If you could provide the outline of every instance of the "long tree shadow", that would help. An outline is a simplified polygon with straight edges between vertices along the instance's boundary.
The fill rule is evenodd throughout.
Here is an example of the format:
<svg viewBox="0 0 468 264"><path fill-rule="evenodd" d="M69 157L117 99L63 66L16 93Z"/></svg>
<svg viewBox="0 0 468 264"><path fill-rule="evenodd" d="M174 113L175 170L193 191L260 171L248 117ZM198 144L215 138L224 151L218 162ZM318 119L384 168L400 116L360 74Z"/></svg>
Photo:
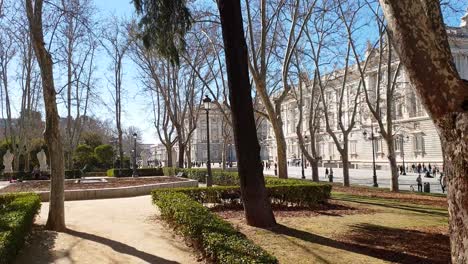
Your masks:
<svg viewBox="0 0 468 264"><path fill-rule="evenodd" d="M96 242L110 247L114 250L118 252L136 257L146 262L150 263L173 264L180 263L173 261L169 260L144 252L139 250L135 248L120 242L103 237L92 234L87 233L69 229L66 232L67 234L78 237L84 239Z"/></svg>
<svg viewBox="0 0 468 264"><path fill-rule="evenodd" d="M378 248L374 246L379 243L380 240L374 242L375 244L368 245L336 240L318 235L299 230L282 225L279 225L271 230L276 233L296 238L308 242L330 247L355 253L369 256L387 261L406 264L429 263L447 263L443 262L433 261L430 259L420 256L411 254L415 252L408 252ZM392 242L398 243L398 241L394 241ZM366 235L364 232L362 236Z"/></svg>
<svg viewBox="0 0 468 264"><path fill-rule="evenodd" d="M28 239L25 246L19 253L14 263L27 263L32 264L53 263L55 259L53 252L56 243L57 233L53 231L44 230L44 226L34 225L31 236Z"/></svg>
<svg viewBox="0 0 468 264"><path fill-rule="evenodd" d="M435 208L427 209L409 204L403 204L396 202L390 202L387 200L383 201L380 199L375 199L367 197L365 198L347 196L345 197L334 197L333 199L341 201L353 202L357 203L364 204L379 206L383 206L389 208L404 210L419 213L431 215L438 216L448 217L448 212L443 209L437 209Z"/></svg>

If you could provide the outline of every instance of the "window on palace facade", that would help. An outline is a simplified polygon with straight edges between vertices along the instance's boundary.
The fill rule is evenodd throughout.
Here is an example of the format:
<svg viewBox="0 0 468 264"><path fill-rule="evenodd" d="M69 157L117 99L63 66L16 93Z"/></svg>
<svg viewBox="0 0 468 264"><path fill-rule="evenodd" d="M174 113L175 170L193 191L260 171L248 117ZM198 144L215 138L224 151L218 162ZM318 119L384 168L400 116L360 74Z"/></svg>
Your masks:
<svg viewBox="0 0 468 264"><path fill-rule="evenodd" d="M401 142L400 138L396 138L393 140L394 144L395 152L401 152Z"/></svg>
<svg viewBox="0 0 468 264"><path fill-rule="evenodd" d="M414 137L414 151L417 152L424 152L424 139L423 134L415 134Z"/></svg>
<svg viewBox="0 0 468 264"><path fill-rule="evenodd" d="M333 142L329 142L328 145L328 150L329 156L333 158L335 149L335 146Z"/></svg>
<svg viewBox="0 0 468 264"><path fill-rule="evenodd" d="M357 141L353 140L349 142L350 154L357 154L356 147L357 149Z"/></svg>
<svg viewBox="0 0 468 264"><path fill-rule="evenodd" d="M383 140L381 139L379 139L375 141L375 152L378 153L383 153Z"/></svg>

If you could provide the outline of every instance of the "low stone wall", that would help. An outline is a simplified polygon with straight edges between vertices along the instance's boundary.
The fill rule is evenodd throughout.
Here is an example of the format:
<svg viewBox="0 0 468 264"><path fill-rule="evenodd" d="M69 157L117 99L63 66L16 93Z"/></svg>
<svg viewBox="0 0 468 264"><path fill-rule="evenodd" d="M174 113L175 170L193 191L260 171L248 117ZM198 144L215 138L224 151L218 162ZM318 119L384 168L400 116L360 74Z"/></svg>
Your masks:
<svg viewBox="0 0 468 264"><path fill-rule="evenodd" d="M155 184L135 186L114 188L93 189L73 190L65 190L65 201L78 200L87 200L98 199L117 198L130 197L146 195L150 195L152 190L162 188L168 188L191 187L198 187L198 181L189 179L184 179L185 181ZM48 191L42 191L40 192L36 192L40 197L42 202L48 202L50 196Z"/></svg>

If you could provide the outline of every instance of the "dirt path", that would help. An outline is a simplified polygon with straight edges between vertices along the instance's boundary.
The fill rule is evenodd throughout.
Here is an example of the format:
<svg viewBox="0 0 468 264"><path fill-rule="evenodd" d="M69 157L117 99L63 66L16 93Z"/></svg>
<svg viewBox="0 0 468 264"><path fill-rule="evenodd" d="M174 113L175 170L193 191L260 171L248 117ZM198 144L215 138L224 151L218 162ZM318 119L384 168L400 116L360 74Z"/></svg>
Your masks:
<svg viewBox="0 0 468 264"><path fill-rule="evenodd" d="M35 222L40 226L35 231L30 242L20 254L16 263L135 263L197 263L195 255L179 238L173 236L172 230L163 225L157 216L158 211L151 203L150 195L140 197L66 202L66 220L69 231L65 233L43 231L41 227L46 221L48 210L48 203L43 203L41 213Z"/></svg>

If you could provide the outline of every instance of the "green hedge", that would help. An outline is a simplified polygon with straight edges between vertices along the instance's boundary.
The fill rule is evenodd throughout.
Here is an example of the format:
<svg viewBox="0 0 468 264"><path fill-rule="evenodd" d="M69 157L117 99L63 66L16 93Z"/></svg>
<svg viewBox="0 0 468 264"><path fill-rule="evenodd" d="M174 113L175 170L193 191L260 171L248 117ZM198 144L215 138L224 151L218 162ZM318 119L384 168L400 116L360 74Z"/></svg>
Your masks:
<svg viewBox="0 0 468 264"><path fill-rule="evenodd" d="M301 206L310 207L323 202L330 198L331 189L331 185L325 184L310 183L308 184L296 184L268 185L266 186L270 200L273 205L283 205L303 207ZM203 188L178 188L167 190L157 190L160 192L181 192L187 195L194 200L202 204L211 203L224 205L241 203L241 194L240 187L236 186L215 186L217 187Z"/></svg>
<svg viewBox="0 0 468 264"><path fill-rule="evenodd" d="M138 175L139 176L161 176L165 175L162 168L140 168L142 169L137 169ZM131 177L133 173L133 169L110 169L108 170L107 171L107 176L114 177Z"/></svg>
<svg viewBox="0 0 468 264"><path fill-rule="evenodd" d="M195 247L203 252L205 256L215 263L227 263L231 264L242 263L258 263L273 264L278 263L277 259L249 240L246 236L239 232L229 223L219 218L202 205L185 194L180 192L164 191L152 191L153 201L160 209L162 218L174 226L176 230L188 239L194 242Z"/></svg>
<svg viewBox="0 0 468 264"><path fill-rule="evenodd" d="M0 179L5 180L10 180L10 178L12 178L22 180L34 180L32 173L33 172L26 172L18 171L20 172L6 173L2 174L2 176L0 176ZM81 174L80 170L65 170L65 177L66 179L70 179L79 178ZM50 177L50 174L47 172L41 172L41 174Z"/></svg>
<svg viewBox="0 0 468 264"><path fill-rule="evenodd" d="M180 172L183 172L188 178L196 180L202 183L206 183L207 168L192 168L190 169L186 168L164 167L163 170L164 175L168 176L175 175ZM220 186L235 186L239 185L239 177L237 171L225 171L218 169L212 169L213 184ZM277 177L267 176L265 180L266 185L282 185L286 184L290 185L299 184L301 185L306 184L314 184L313 182L301 180L302 179L281 179Z"/></svg>
<svg viewBox="0 0 468 264"><path fill-rule="evenodd" d="M8 263L12 263L18 252L23 246L26 237L30 231L36 215L38 213L41 206L39 196L35 194L8 194L0 196L0 264Z"/></svg>

